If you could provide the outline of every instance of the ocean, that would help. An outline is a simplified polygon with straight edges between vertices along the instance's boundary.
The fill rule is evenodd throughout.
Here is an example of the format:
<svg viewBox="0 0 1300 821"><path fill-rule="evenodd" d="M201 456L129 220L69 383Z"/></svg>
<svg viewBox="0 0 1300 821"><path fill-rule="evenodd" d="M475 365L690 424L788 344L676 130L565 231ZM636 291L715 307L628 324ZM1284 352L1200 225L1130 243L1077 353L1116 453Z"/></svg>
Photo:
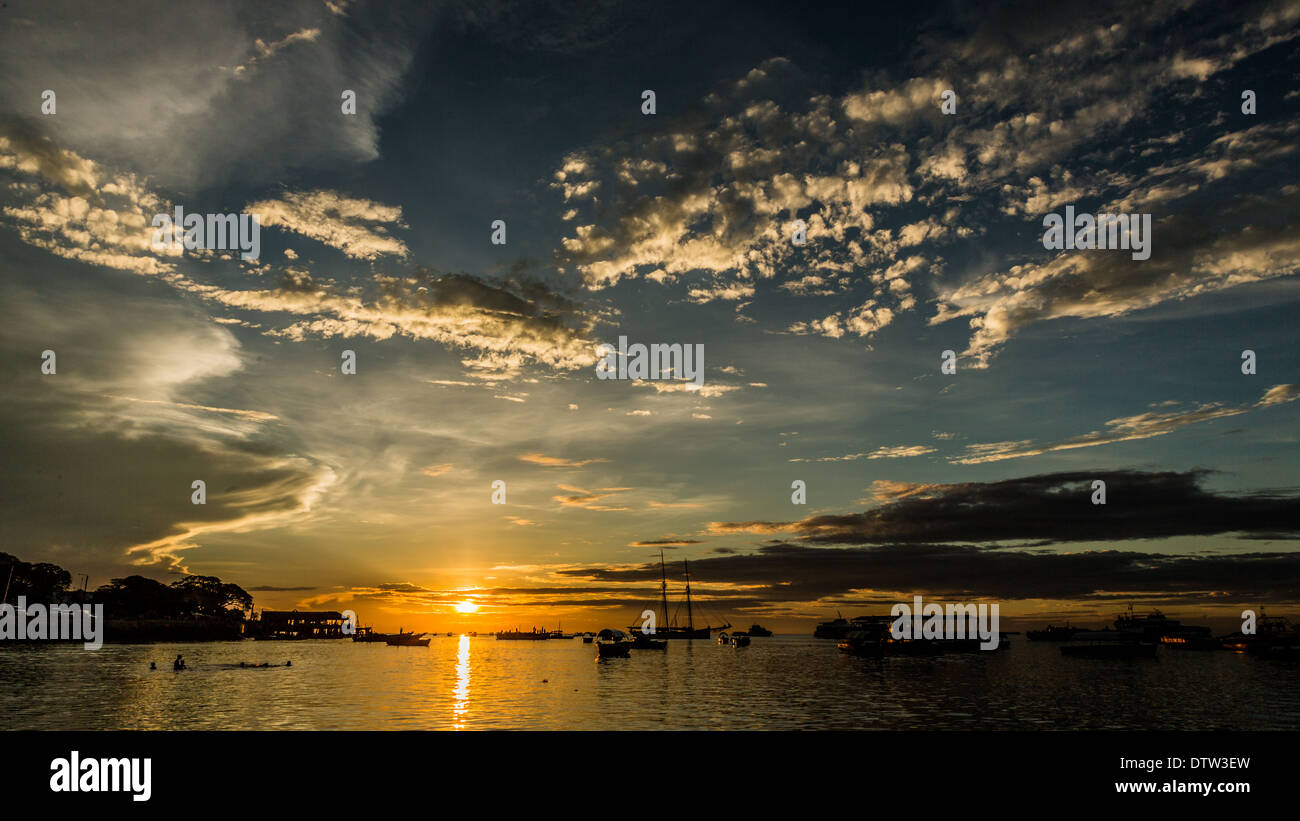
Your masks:
<svg viewBox="0 0 1300 821"><path fill-rule="evenodd" d="M669 730L1148 729L1213 730L1300 729L1300 688L1294 687L1297 664L1239 654L1160 649L1156 659L1096 660L1063 657L1055 643L1029 642L1017 635L1006 650L925 658L864 659L839 653L834 642L805 636L756 637L748 648L733 648L702 640L669 642L667 651L634 651L629 659L596 660L596 647L576 640L501 643L490 636L435 637L427 649L336 641L110 645L92 652L75 645L0 648L0 728L8 730L415 730ZM238 669L239 662L285 664L291 667ZM182 653L190 669L174 673L171 661Z"/></svg>

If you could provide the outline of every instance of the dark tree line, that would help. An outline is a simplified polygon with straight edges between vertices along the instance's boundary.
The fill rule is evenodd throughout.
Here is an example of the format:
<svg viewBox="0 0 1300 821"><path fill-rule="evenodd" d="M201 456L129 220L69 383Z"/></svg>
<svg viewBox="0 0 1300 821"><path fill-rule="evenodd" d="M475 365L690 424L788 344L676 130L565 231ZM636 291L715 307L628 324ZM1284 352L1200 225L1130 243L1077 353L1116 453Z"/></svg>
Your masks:
<svg viewBox="0 0 1300 821"><path fill-rule="evenodd" d="M253 605L253 597L237 585L223 582L215 576L187 575L169 585L137 574L115 579L84 596L85 600L103 604L107 616L112 619L137 618L163 619L200 618L240 621ZM25 596L28 602L78 602L83 600L82 591L69 591L71 576L67 571L52 563L28 563L0 551L0 591L8 583L7 603L16 603L18 595Z"/></svg>

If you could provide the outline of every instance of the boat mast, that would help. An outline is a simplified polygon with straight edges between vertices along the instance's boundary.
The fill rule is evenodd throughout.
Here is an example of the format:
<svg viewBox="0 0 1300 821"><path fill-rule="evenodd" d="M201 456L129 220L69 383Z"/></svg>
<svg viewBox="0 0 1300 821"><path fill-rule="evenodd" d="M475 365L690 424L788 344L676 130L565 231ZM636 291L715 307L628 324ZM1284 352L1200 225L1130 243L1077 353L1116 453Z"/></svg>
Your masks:
<svg viewBox="0 0 1300 821"><path fill-rule="evenodd" d="M689 565L687 560L684 560L686 595L686 603L688 611L688 630L694 631L693 622L693 617L690 594L689 573Z"/></svg>
<svg viewBox="0 0 1300 821"><path fill-rule="evenodd" d="M667 603L666 582L666 570L664 564L663 552L661 548L661 593L663 612L663 622L662 627L669 627L669 612Z"/></svg>

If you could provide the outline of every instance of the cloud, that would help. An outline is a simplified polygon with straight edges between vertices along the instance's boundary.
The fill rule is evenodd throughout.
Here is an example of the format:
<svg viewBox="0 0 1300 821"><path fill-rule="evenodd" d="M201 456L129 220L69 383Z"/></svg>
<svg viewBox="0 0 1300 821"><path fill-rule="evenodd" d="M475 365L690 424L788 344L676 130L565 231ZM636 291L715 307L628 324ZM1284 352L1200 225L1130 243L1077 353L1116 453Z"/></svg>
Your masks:
<svg viewBox="0 0 1300 821"><path fill-rule="evenodd" d="M1113 419L1106 422L1107 430L1093 432L1052 443L1036 444L1029 440L982 443L967 445L964 455L949 460L958 464L979 464L1127 441L1145 439L1169 434L1187 425L1243 414L1255 409L1300 399L1300 386L1283 384L1271 387L1258 402L1228 407L1220 403L1202 403L1191 408L1178 410L1163 410L1169 403L1152 406L1153 410L1132 416Z"/></svg>
<svg viewBox="0 0 1300 821"><path fill-rule="evenodd" d="M654 547L671 548L684 547L702 543L701 541L677 536L671 536L659 539L629 542L627 546L638 547Z"/></svg>
<svg viewBox="0 0 1300 821"><path fill-rule="evenodd" d="M595 504L601 500L608 498L618 493L626 491L631 488L604 488L594 491L590 491L568 485L558 485L561 490L568 491L570 495L554 495L553 500L566 507L578 507L591 510L608 511L623 511L629 509L625 507L615 507Z"/></svg>
<svg viewBox="0 0 1300 821"><path fill-rule="evenodd" d="M283 194L279 199L253 202L245 206L244 212L257 215L262 227L276 227L301 234L335 248L352 258L372 260L384 255L404 257L410 252L401 240L389 235L387 225L407 228L403 221L401 208L347 196L334 191L316 190Z"/></svg>
<svg viewBox="0 0 1300 821"><path fill-rule="evenodd" d="M529 453L519 456L519 460L549 467L570 468L580 468L589 464L606 462L610 460L603 458L594 458L582 460L574 460L561 457L549 456L539 453Z"/></svg>
<svg viewBox="0 0 1300 821"><path fill-rule="evenodd" d="M1236 533L1274 535L1278 538L1300 538L1300 497L1261 492L1235 495L1211 492L1200 487L1206 472L1112 470L1038 475L986 483L879 486L886 502L875 509L856 514L818 515L792 522L712 522L708 528L710 533L792 534L813 544L872 544L1046 540L1064 542L1147 539ZM1092 482L1105 481L1108 495L1105 507L1089 504Z"/></svg>
<svg viewBox="0 0 1300 821"><path fill-rule="evenodd" d="M438 20L427 4L398 1L380 8L364 3L340 17L316 0L282 2L270 16L253 0L238 0L218 6L199 3L142 2L134 7L135 26L122 26L117 9L50 0L34 15L11 9L25 21L0 29L0 101L5 111L31 111L31 89L54 89L58 95L58 115L39 119L39 127L60 145L118 167L149 176L165 187L189 190L237 181L254 185L279 182L286 173L330 169L371 161L379 157L378 119L400 100L400 84L422 36ZM356 115L343 115L340 96L344 88L357 92ZM75 66L59 56L77 54Z"/></svg>
<svg viewBox="0 0 1300 821"><path fill-rule="evenodd" d="M128 562L184 571L185 554L213 535L243 532L290 523L308 512L336 479L333 468L297 451L284 435L279 415L252 408L230 408L204 401L213 388L243 371L243 354L230 331L188 308L159 298L145 289L88 280L74 289L35 288L37 274L11 269L0 288L0 359L11 364L3 377L12 390L0 407L0 445L9 464L26 467L0 475L0 538L22 553L71 564L98 575L118 575ZM45 339L57 355L58 373L44 376L30 366L32 339ZM206 482L206 505L191 504L194 480ZM130 316L133 334L121 334L121 318Z"/></svg>
<svg viewBox="0 0 1300 821"><path fill-rule="evenodd" d="M840 597L851 596L854 602L874 601L882 606L914 594L965 601L981 598L998 600L1061 599L1108 604L1119 595L1183 604L1265 600L1292 603L1300 600L1300 552L1260 552L1231 555L1186 555L1137 551L1105 550L1064 553L997 550L966 545L905 544L858 548L822 548L780 543L761 547L755 554L714 554L691 561L692 581L703 585L724 583L735 587L713 592L724 604L733 596L756 602L833 602ZM556 571L559 576L602 583L648 584L658 579L658 562L626 568L581 568Z"/></svg>
<svg viewBox="0 0 1300 821"><path fill-rule="evenodd" d="M907 446L901 445L897 446L883 446L868 453L861 452L840 456L812 458L791 458L790 462L823 462L854 461L864 458L869 460L907 458L923 455L935 452L935 448L921 445Z"/></svg>

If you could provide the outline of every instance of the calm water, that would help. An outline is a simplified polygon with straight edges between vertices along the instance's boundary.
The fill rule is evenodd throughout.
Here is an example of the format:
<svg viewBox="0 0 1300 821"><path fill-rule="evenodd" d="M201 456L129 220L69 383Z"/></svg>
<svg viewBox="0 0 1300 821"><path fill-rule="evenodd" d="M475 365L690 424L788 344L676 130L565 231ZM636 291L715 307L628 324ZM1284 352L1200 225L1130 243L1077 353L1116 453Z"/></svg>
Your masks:
<svg viewBox="0 0 1300 821"><path fill-rule="evenodd" d="M1008 651L932 658L861 659L837 653L834 642L801 636L777 636L738 650L703 641L675 641L665 651L634 651L630 659L595 660L595 647L578 641L498 642L491 637L436 637L428 648L405 648L345 641L267 642L106 647L93 653L75 647L0 648L0 729L938 729L1004 728L1009 729L1300 729L1300 688L1294 687L1300 665L1220 652L1161 651L1157 660L1108 661L1064 658L1055 645L1014 639ZM239 661L283 663L288 658L293 667L247 670L228 668ZM193 669L174 674L169 663L180 651Z"/></svg>

